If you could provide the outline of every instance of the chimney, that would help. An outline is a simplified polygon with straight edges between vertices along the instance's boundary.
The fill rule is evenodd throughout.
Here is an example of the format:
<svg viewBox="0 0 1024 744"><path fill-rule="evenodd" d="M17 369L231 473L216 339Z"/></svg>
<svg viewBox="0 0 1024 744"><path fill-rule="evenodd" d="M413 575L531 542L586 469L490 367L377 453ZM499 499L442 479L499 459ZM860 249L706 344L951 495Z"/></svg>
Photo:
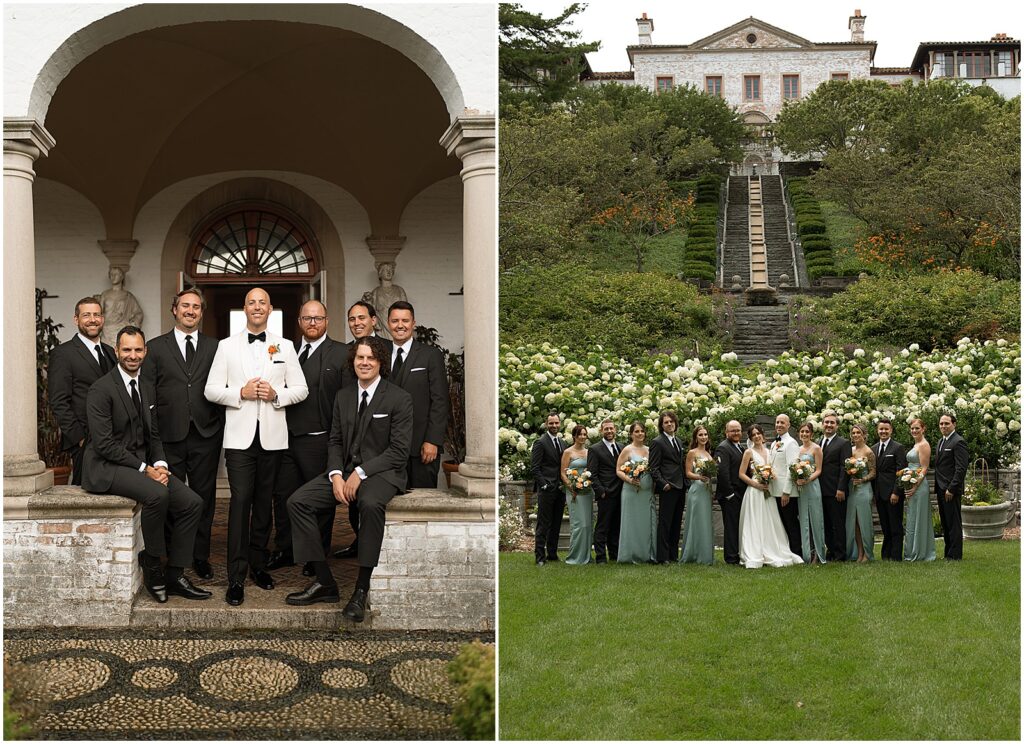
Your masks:
<svg viewBox="0 0 1024 744"><path fill-rule="evenodd" d="M864 23L867 16L863 16L860 9L856 9L853 16L850 17L848 26L851 32L851 43L864 43Z"/></svg>
<svg viewBox="0 0 1024 744"><path fill-rule="evenodd" d="M654 29L653 19L647 17L647 13L643 12L641 18L636 19L638 30L638 45L652 45L651 33Z"/></svg>

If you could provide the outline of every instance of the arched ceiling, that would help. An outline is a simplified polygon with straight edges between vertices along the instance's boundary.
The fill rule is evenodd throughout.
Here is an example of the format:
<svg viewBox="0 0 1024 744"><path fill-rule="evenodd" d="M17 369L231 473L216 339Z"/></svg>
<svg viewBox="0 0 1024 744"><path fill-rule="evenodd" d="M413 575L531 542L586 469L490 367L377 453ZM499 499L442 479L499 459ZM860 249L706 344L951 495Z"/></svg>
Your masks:
<svg viewBox="0 0 1024 744"><path fill-rule="evenodd" d="M375 235L397 235L401 212L412 197L432 183L458 173L461 164L437 143L451 121L443 100L424 73L395 49L352 32L314 25L272 21L224 21L166 27L135 34L103 47L76 66L56 89L44 124L58 142L48 157L36 162L37 173L75 188L96 204L104 218L108 239L129 239L137 211L157 192L182 179L214 172L249 170L279 170L306 173L334 183L352 193L366 209Z"/></svg>

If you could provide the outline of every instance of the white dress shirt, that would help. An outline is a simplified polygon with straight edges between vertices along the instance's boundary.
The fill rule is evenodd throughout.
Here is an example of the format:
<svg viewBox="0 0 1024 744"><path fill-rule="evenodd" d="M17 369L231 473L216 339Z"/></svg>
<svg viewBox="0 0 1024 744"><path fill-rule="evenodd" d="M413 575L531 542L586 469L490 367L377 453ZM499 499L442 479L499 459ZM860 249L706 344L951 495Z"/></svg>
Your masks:
<svg viewBox="0 0 1024 744"><path fill-rule="evenodd" d="M382 378L378 375L370 385L364 388L361 380L356 386L357 408L361 404L364 392L367 392L367 408L372 400ZM356 466L355 471L359 476L361 480L365 480L367 477L361 466ZM328 473L328 479L331 480L334 474L344 475L341 470L334 470Z"/></svg>
<svg viewBox="0 0 1024 744"><path fill-rule="evenodd" d="M400 346L396 345L393 346L390 369L393 369L394 367L398 352L399 349L402 349L403 357L403 365L407 360L410 352L413 339L410 337L405 343Z"/></svg>
<svg viewBox="0 0 1024 744"><path fill-rule="evenodd" d="M118 369L130 399L132 396L132 390L131 381L135 381L139 396L141 401L141 387L139 374L133 377L126 372L119 364ZM159 460L153 464L153 467L168 467L166 461ZM144 472L147 466L144 461L139 468L139 472Z"/></svg>
<svg viewBox="0 0 1024 744"><path fill-rule="evenodd" d="M309 347L308 356L313 354L324 341L328 337L324 334L314 341L308 341L304 336L303 338L298 353L300 357L306 350L307 344Z"/></svg>

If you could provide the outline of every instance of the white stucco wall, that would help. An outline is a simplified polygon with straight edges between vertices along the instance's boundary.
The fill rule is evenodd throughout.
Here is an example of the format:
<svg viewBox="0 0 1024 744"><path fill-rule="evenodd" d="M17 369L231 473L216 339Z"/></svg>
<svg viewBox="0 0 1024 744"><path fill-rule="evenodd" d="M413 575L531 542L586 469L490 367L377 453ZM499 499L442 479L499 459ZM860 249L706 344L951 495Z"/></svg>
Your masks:
<svg viewBox="0 0 1024 744"><path fill-rule="evenodd" d="M263 19L315 23L350 28L405 53L432 78L447 103L452 118L462 113L463 106L493 113L496 109L497 54L495 41L496 5L488 2L448 4L419 3L397 4L300 5L282 4L250 5L152 5L145 7L123 4L4 4L4 116L45 118L45 109L60 80L79 60L106 44L144 29L197 21ZM353 13L352 6L375 11ZM33 89L39 78L41 85L33 99Z"/></svg>

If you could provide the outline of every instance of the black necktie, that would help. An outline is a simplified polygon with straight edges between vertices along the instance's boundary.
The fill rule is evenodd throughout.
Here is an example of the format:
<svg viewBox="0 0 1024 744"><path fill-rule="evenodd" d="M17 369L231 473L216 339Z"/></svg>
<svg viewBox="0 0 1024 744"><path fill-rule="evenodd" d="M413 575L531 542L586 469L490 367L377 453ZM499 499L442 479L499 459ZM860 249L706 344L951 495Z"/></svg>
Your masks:
<svg viewBox="0 0 1024 744"><path fill-rule="evenodd" d="M262 332L258 334L248 333L248 341L250 344L258 340L262 342L266 341L266 332Z"/></svg>
<svg viewBox="0 0 1024 744"><path fill-rule="evenodd" d="M404 351L400 346L397 350L397 354L391 374L392 378L396 377L400 371L403 363L403 357Z"/></svg>
<svg viewBox="0 0 1024 744"><path fill-rule="evenodd" d="M558 438L552 436L552 440L555 447L559 454L562 452L561 445L561 444Z"/></svg>
<svg viewBox="0 0 1024 744"><path fill-rule="evenodd" d="M195 347L193 343L191 335L186 335L185 340L185 361L187 370L191 371L195 354Z"/></svg>
<svg viewBox="0 0 1024 744"><path fill-rule="evenodd" d="M676 438L673 436L670 440L675 451L677 455L680 454L681 450L680 446Z"/></svg>
<svg viewBox="0 0 1024 744"><path fill-rule="evenodd" d="M617 444L613 442L611 445L613 456L617 458L619 452Z"/></svg>
<svg viewBox="0 0 1024 744"><path fill-rule="evenodd" d="M132 400L140 420L142 416L142 404L138 389L136 380L132 379L130 382Z"/></svg>
<svg viewBox="0 0 1024 744"><path fill-rule="evenodd" d="M885 450L886 446L884 442L882 442L879 446L878 458L881 459L884 455Z"/></svg>
<svg viewBox="0 0 1024 744"><path fill-rule="evenodd" d="M734 446L737 452L741 454L742 454L742 449L738 443L734 443Z"/></svg>
<svg viewBox="0 0 1024 744"><path fill-rule="evenodd" d="M304 365L310 353L311 348L311 344L307 342L302 352L299 357L300 365Z"/></svg>
<svg viewBox="0 0 1024 744"><path fill-rule="evenodd" d="M99 366L102 373L105 373L110 370L107 364L107 360L105 355L100 344L95 345L95 349Z"/></svg>
<svg viewBox="0 0 1024 744"><path fill-rule="evenodd" d="M360 420L368 404L368 392L364 390L362 393L361 403L359 404L357 415Z"/></svg>

